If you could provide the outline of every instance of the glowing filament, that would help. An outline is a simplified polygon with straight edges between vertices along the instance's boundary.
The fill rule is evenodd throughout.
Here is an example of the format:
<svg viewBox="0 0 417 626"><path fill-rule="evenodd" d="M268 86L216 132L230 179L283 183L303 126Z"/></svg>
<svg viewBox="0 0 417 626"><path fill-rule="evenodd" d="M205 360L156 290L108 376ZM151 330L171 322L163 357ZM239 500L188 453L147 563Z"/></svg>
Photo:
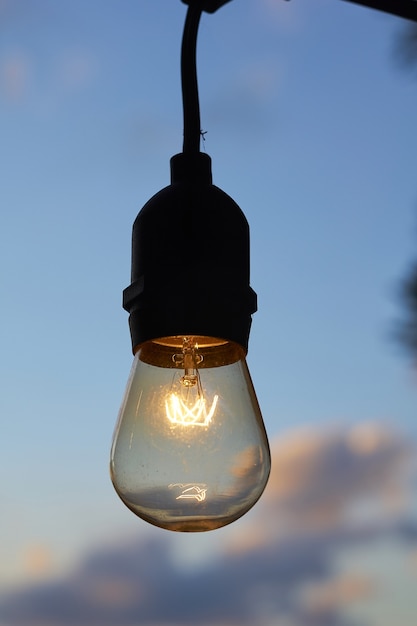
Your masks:
<svg viewBox="0 0 417 626"><path fill-rule="evenodd" d="M203 357L198 351L198 344L190 337L183 337L182 353L178 354L173 354L172 359L176 366L183 368L184 373L171 388L171 392L165 402L167 417L172 424L177 424L185 426L209 426L215 411L219 395L215 395L210 408L206 408L206 401L200 379L198 367L203 361Z"/></svg>
<svg viewBox="0 0 417 626"><path fill-rule="evenodd" d="M207 412L206 401L204 397L198 397L192 406L187 405L177 394L171 393L166 402L166 410L167 416L171 423L179 424L186 426L190 425L207 426L209 425L215 411L218 399L218 395L215 395L213 401L209 410Z"/></svg>

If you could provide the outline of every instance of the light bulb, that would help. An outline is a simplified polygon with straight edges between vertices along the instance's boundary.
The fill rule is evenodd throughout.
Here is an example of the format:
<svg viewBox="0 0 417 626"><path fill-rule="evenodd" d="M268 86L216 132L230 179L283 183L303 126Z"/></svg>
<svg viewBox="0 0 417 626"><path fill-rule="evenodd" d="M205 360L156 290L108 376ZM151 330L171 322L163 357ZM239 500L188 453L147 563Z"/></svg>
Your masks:
<svg viewBox="0 0 417 626"><path fill-rule="evenodd" d="M252 315L257 309L257 298L249 279L249 226L241 209L230 197L212 183L211 160L207 154L182 153L171 158L171 184L152 197L141 209L133 224L131 283L123 292L123 306L128 313L134 362L114 434L111 455L111 477L118 495L135 514L154 525L175 531L201 531L219 528L236 520L252 507L264 490L270 472L270 453L262 418L246 362Z"/></svg>
<svg viewBox="0 0 417 626"><path fill-rule="evenodd" d="M118 495L135 514L154 525L175 531L203 531L215 529L231 523L249 510L261 495L267 482L270 469L270 453L262 418L246 362L244 349L236 343L203 336L179 336L147 341L137 349L114 435L111 454L111 477Z"/></svg>

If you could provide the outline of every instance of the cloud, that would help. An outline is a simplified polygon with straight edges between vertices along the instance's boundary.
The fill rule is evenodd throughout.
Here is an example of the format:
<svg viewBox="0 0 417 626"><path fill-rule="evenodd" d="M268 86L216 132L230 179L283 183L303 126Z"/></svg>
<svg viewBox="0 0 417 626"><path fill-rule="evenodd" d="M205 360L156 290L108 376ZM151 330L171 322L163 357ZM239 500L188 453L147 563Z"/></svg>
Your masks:
<svg viewBox="0 0 417 626"><path fill-rule="evenodd" d="M0 607L1 613L10 625L62 625L119 626L135 624L214 624L229 623L252 624L256 621L260 599L269 605L268 612L289 611L294 615L299 612L294 594L299 581L308 581L314 572L328 571L318 549L300 551L293 546L291 555L269 550L252 554L240 554L231 559L221 559L216 565L194 573L177 571L169 557L169 540L161 539L144 545L130 545L118 550L104 550L62 583L27 588L6 598Z"/></svg>
<svg viewBox="0 0 417 626"><path fill-rule="evenodd" d="M36 54L30 54L24 50L11 50L0 55L0 98L13 105L25 104L30 103L31 107L41 105L41 110L51 111L61 106L63 101L71 102L88 90L93 86L98 74L98 62L92 53L87 49L75 48L69 48L47 60L41 60Z"/></svg>
<svg viewBox="0 0 417 626"><path fill-rule="evenodd" d="M45 577L51 569L52 563L52 556L50 551L46 546L39 544L30 544L25 550L23 554L23 558L25 569L29 576L35 579L37 579Z"/></svg>
<svg viewBox="0 0 417 626"><path fill-rule="evenodd" d="M267 500L270 506L282 509L289 518L289 523L292 527L298 518L303 526L314 524L315 520L320 524L337 525L348 519L360 500L370 499L389 510L392 494L402 492L404 484L404 479L413 451L410 445L400 436L376 422L354 426L345 430L335 429L315 430L311 428L289 433L273 444L273 455L275 467L267 493Z"/></svg>
<svg viewBox="0 0 417 626"><path fill-rule="evenodd" d="M4 19L9 15L12 10L14 5L16 4L15 0L0 0L0 16L3 20Z"/></svg>
<svg viewBox="0 0 417 626"><path fill-rule="evenodd" d="M400 490L409 497L408 467L414 451L403 437L378 424L363 424L352 428L319 430L309 429L291 432L273 442L273 468L270 486L252 514L239 523L201 538L218 549L217 556L196 568L182 566L175 546L184 546L188 537L155 531L138 541L127 541L122 545L98 548L64 579L21 588L0 598L0 615L9 626L71 626L193 625L216 626L237 624L263 626L272 623L289 626L351 626L344 613L346 606L371 596L374 590L372 578L359 572L337 573L334 569L335 556L342 549L367 545L388 534L403 538L408 551L417 541L417 526L404 509L393 509L385 501L392 490ZM363 498L382 502L386 516L352 516L351 512ZM198 546L199 536L195 536L193 546Z"/></svg>
<svg viewBox="0 0 417 626"><path fill-rule="evenodd" d="M283 32L298 32L305 25L305 18L304 16L306 7L300 7L296 2L286 2L282 0L260 0L260 8L263 12L265 17L268 21L268 26L272 27L276 30Z"/></svg>
<svg viewBox="0 0 417 626"><path fill-rule="evenodd" d="M400 518L413 490L410 479L414 454L414 447L400 435L378 423L364 423L347 428L305 428L284 433L272 443L272 470L270 480L260 503L254 510L247 523L253 530L244 527L242 533L234 531L228 542L227 551L241 550L249 534L252 546L260 546L275 541L288 541L289 537L309 535L313 533L328 533L360 524L371 524ZM262 533L255 532L262 525Z"/></svg>
<svg viewBox="0 0 417 626"><path fill-rule="evenodd" d="M0 93L7 101L15 103L23 100L26 95L27 91L30 74L30 69L27 57L21 52L14 52L0 60Z"/></svg>
<svg viewBox="0 0 417 626"><path fill-rule="evenodd" d="M84 89L90 85L95 78L97 71L97 61L90 51L82 49L70 49L63 52L58 67L59 79L64 89L70 92L76 92Z"/></svg>
<svg viewBox="0 0 417 626"><path fill-rule="evenodd" d="M368 576L349 574L344 574L322 582L309 584L301 591L301 601L309 613L317 616L326 614L330 611L337 610L342 606L348 605L355 601L369 597L373 590L373 585Z"/></svg>
<svg viewBox="0 0 417 626"><path fill-rule="evenodd" d="M204 106L204 120L208 128L213 127L225 126L231 130L237 130L241 133L266 130L270 128L272 111L268 110L268 105L273 103L282 80L282 69L278 60L262 58L259 62L249 64L241 68L240 72L226 83L220 86L209 103Z"/></svg>

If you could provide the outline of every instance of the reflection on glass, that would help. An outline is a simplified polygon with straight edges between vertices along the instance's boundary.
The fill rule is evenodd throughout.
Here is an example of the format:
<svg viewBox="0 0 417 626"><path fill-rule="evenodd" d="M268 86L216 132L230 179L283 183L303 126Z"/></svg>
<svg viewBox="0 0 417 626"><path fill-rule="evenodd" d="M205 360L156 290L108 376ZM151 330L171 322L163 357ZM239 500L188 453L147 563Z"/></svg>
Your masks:
<svg viewBox="0 0 417 626"><path fill-rule="evenodd" d="M205 500L207 491L207 485L196 485L192 483L186 484L178 483L169 485L169 488L179 488L181 494L176 497L177 500L184 499L194 499L198 502L201 502Z"/></svg>

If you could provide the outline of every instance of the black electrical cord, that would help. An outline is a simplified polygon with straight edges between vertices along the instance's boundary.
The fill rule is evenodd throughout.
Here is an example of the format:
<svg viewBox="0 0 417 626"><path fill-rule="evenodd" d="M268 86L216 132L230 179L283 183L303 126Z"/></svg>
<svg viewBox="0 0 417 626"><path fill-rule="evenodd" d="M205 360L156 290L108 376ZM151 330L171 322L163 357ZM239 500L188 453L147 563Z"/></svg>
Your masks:
<svg viewBox="0 0 417 626"><path fill-rule="evenodd" d="M201 17L203 11L212 13L231 0L182 0L182 2L188 5L188 9L184 27L181 56L181 74L183 105L184 123L184 135L183 152L189 154L199 153L200 149L201 131L200 111L198 89L198 85L196 63L196 51L198 30Z"/></svg>
<svg viewBox="0 0 417 626"><path fill-rule="evenodd" d="M198 95L197 66L196 55L197 57L197 37L200 20L203 9L200 2L195 2L189 5L185 21L181 52L181 73L182 99L184 114L184 139L183 152L188 154L200 152L200 139L201 133L200 110L200 105Z"/></svg>
<svg viewBox="0 0 417 626"><path fill-rule="evenodd" d="M193 153L198 153L200 149L201 126L196 61L196 50L198 29L203 8L200 1L190 4L187 13L182 41L181 62L181 74L183 105L184 125L184 135L183 152L188 154Z"/></svg>

